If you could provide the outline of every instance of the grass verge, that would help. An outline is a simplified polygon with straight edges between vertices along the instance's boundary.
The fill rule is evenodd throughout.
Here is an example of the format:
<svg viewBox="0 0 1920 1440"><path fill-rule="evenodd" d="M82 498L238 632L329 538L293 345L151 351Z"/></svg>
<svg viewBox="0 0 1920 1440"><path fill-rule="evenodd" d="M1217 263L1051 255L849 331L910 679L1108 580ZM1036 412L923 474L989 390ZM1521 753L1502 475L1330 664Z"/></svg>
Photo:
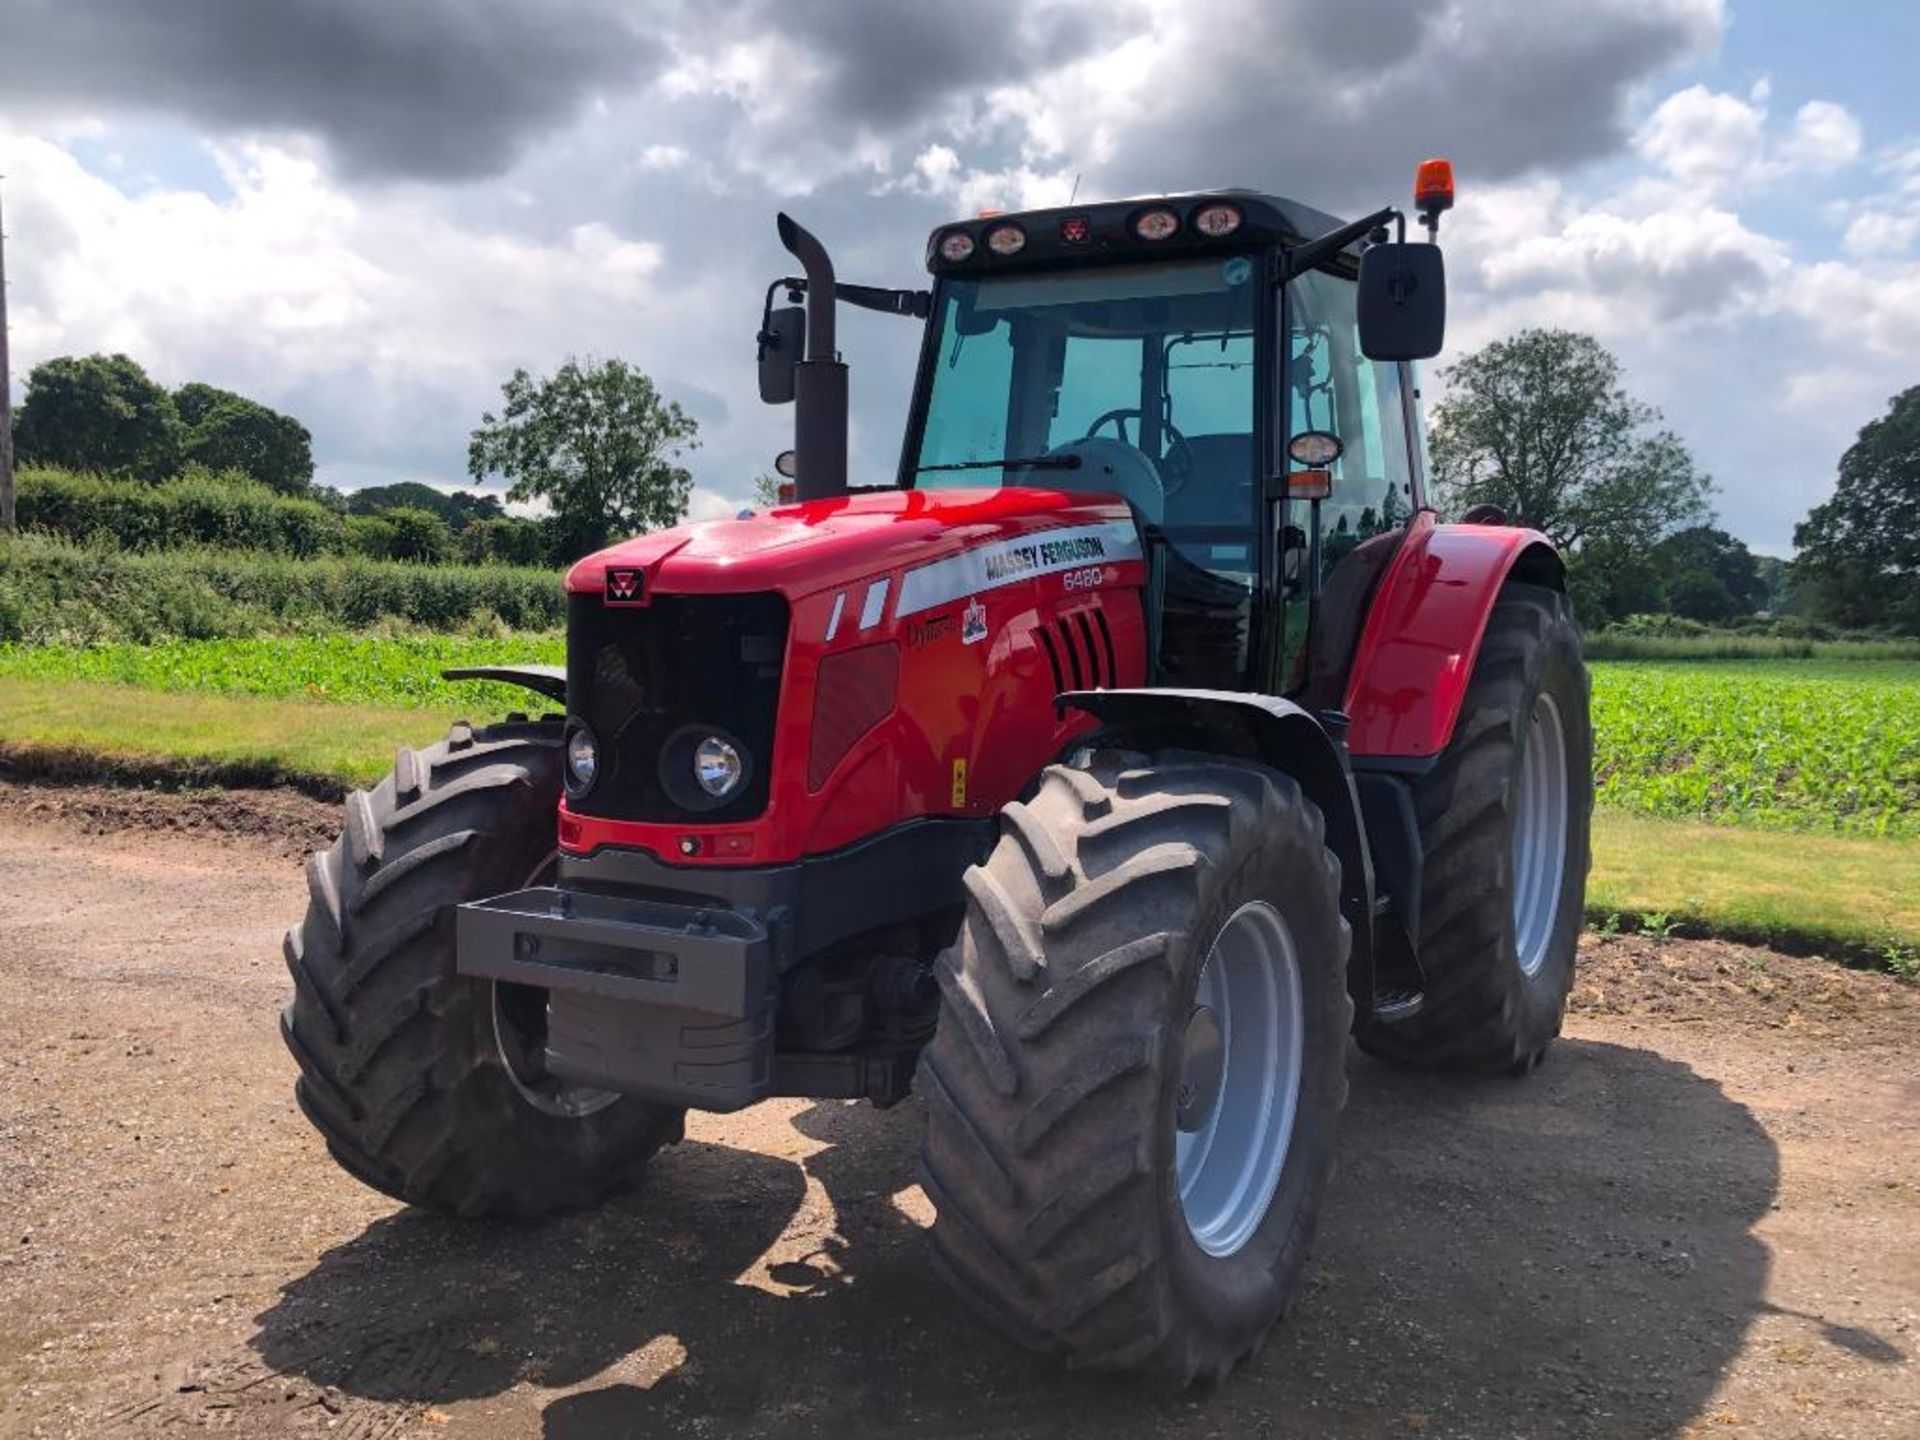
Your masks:
<svg viewBox="0 0 1920 1440"><path fill-rule="evenodd" d="M388 770L396 744L430 744L457 718L483 722L541 702L510 687L499 687L491 705L449 701L412 707L347 704L243 694L159 691L109 683L0 676L0 767L21 774L230 785L290 784L329 799L348 786L371 784ZM1920 950L1920 840L1798 834L1661 819L1603 807L1596 814L1588 916L1595 924L1705 934L1879 965Z"/></svg>
<svg viewBox="0 0 1920 1440"><path fill-rule="evenodd" d="M1676 821L1603 808L1594 812L1594 862L1588 888L1588 917L1596 926L1713 935L1800 953L1824 953L1881 966L1920 948L1920 840L1795 834Z"/></svg>
<svg viewBox="0 0 1920 1440"><path fill-rule="evenodd" d="M0 752L13 772L101 778L157 778L170 769L185 781L230 785L288 783L318 795L338 795L344 786L371 784L388 770L397 745L431 743L457 718L480 720L503 714L517 704L519 692L502 687L498 708L485 714L471 706L411 708L343 705L239 695L158 692L121 685L11 678L0 681Z"/></svg>

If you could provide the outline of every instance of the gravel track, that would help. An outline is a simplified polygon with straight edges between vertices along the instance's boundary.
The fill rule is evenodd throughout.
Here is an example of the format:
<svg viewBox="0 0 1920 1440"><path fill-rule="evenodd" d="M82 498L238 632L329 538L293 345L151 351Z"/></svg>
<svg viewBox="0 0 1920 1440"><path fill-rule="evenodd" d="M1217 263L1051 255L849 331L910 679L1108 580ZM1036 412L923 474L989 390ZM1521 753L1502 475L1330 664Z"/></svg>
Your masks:
<svg viewBox="0 0 1920 1440"><path fill-rule="evenodd" d="M1530 1081L1458 1080L1399 1072L1355 1056L1341 1167L1304 1294L1257 1362L1214 1393L1169 1401L1024 1357L973 1325L929 1274L913 1162L921 1111L779 1101L735 1117L697 1117L633 1198L536 1228L452 1223L400 1209L337 1171L295 1110L274 1017L287 989L278 936L305 900L296 857L333 830L332 808L287 792L184 794L0 785L0 1435L595 1436L1592 1436L1909 1437L1920 1431L1920 988L1885 977L1718 943L1587 938L1568 1038Z"/></svg>

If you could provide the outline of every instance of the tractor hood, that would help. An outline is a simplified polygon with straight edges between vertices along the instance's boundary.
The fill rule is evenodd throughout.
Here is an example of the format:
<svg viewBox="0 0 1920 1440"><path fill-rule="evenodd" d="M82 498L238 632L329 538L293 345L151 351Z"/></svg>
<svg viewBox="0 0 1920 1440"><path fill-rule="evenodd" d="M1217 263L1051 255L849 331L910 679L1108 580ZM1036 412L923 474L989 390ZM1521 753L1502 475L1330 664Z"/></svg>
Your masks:
<svg viewBox="0 0 1920 1440"><path fill-rule="evenodd" d="M1118 497L1023 487L880 491L774 507L743 518L688 524L634 538L581 560L567 574L567 591L603 595L623 603L643 603L654 594L778 592L791 599L826 588L925 563L981 545L1054 528L1132 522L1128 506Z"/></svg>

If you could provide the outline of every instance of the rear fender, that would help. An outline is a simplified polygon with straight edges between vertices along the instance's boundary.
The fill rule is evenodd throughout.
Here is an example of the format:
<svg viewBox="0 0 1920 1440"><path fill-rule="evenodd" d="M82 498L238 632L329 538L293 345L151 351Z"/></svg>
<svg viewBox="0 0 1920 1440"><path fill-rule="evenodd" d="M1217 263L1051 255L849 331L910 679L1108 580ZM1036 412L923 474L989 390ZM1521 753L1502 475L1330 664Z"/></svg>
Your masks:
<svg viewBox="0 0 1920 1440"><path fill-rule="evenodd" d="M1564 564L1549 540L1537 531L1506 526L1437 524L1423 511L1378 587L1355 654L1344 705L1351 722L1345 739L1354 757L1428 758L1440 754L1450 741L1490 614L1501 588L1510 578L1565 591Z"/></svg>
<svg viewBox="0 0 1920 1440"><path fill-rule="evenodd" d="M1352 931L1348 984L1358 1018L1371 1015L1374 989L1373 873L1358 799L1342 747L1310 713L1285 698L1235 692L1171 689L1123 689L1063 693L1058 702L1091 714L1103 722L1108 737L1140 749L1185 749L1255 760L1292 777L1326 818L1327 842L1342 866L1341 909Z"/></svg>

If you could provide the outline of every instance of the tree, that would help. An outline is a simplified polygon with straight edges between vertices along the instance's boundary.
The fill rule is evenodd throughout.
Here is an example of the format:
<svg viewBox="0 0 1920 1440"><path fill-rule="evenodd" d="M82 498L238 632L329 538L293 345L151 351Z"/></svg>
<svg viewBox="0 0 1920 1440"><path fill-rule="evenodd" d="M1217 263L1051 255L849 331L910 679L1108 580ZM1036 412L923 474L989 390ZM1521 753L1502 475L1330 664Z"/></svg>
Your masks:
<svg viewBox="0 0 1920 1440"><path fill-rule="evenodd" d="M544 527L534 520L502 515L498 518L475 520L460 531L457 540L459 557L464 563L478 565L495 564L534 567L547 565L547 537Z"/></svg>
<svg viewBox="0 0 1920 1440"><path fill-rule="evenodd" d="M1515 522L1540 529L1568 552L1602 543L1642 552L1679 527L1709 519L1712 486L1677 435L1658 426L1660 413L1625 393L1617 360L1592 337L1570 331L1533 329L1475 351L1442 372L1450 393L1435 409L1431 453L1438 494L1451 507L1496 504Z"/></svg>
<svg viewBox="0 0 1920 1440"><path fill-rule="evenodd" d="M1916 386L1891 399L1887 415L1868 423L1840 460L1835 493L1795 529L1794 593L1818 616L1851 627L1886 627L1920 634L1920 386Z"/></svg>
<svg viewBox="0 0 1920 1440"><path fill-rule="evenodd" d="M171 396L128 356L117 354L54 358L35 366L28 376L26 397L15 422L14 438L19 462L157 480L178 472L183 428Z"/></svg>
<svg viewBox="0 0 1920 1440"><path fill-rule="evenodd" d="M1667 611L1706 623L1722 623L1757 612L1767 603L1768 587L1760 574L1756 558L1745 544L1723 530L1707 526L1696 526L1675 532L1654 545L1652 557L1663 584Z"/></svg>
<svg viewBox="0 0 1920 1440"><path fill-rule="evenodd" d="M752 495L755 506L763 509L772 507L781 503L779 492L782 484L787 482L777 474L762 473L756 475L752 483Z"/></svg>
<svg viewBox="0 0 1920 1440"><path fill-rule="evenodd" d="M174 404L185 429L182 458L214 470L240 470L284 494L304 495L310 492L314 470L310 433L298 421L240 395L194 381L174 392Z"/></svg>
<svg viewBox="0 0 1920 1440"><path fill-rule="evenodd" d="M1650 551L1611 539L1590 540L1573 559L1568 571L1568 587L1576 616L1588 627L1613 622L1630 615L1660 613L1669 603L1662 578Z"/></svg>
<svg viewBox="0 0 1920 1440"><path fill-rule="evenodd" d="M444 492L418 481L402 481L385 485L364 487L347 496L348 512L357 515L372 515L403 506L427 510L441 517L456 534L477 521L501 519L506 515L498 497L490 494L464 491Z"/></svg>
<svg viewBox="0 0 1920 1440"><path fill-rule="evenodd" d="M1790 562L1779 557L1763 554L1754 557L1756 571L1764 590L1761 609L1776 617L1788 613L1793 606L1791 579L1792 568Z"/></svg>
<svg viewBox="0 0 1920 1440"><path fill-rule="evenodd" d="M450 528L439 515L423 509L403 506L387 510L378 517L392 527L389 553L393 559L431 564L443 564L453 558L454 542Z"/></svg>
<svg viewBox="0 0 1920 1440"><path fill-rule="evenodd" d="M552 512L552 526L560 553L571 557L603 546L615 537L674 524L686 514L692 486L691 474L675 461L697 444L697 422L673 402L663 399L647 375L617 358L584 365L570 357L552 377L536 380L520 369L501 387L505 401L501 414L486 413L470 440L469 471L477 482L498 474L509 481L509 501L547 500Z"/></svg>

